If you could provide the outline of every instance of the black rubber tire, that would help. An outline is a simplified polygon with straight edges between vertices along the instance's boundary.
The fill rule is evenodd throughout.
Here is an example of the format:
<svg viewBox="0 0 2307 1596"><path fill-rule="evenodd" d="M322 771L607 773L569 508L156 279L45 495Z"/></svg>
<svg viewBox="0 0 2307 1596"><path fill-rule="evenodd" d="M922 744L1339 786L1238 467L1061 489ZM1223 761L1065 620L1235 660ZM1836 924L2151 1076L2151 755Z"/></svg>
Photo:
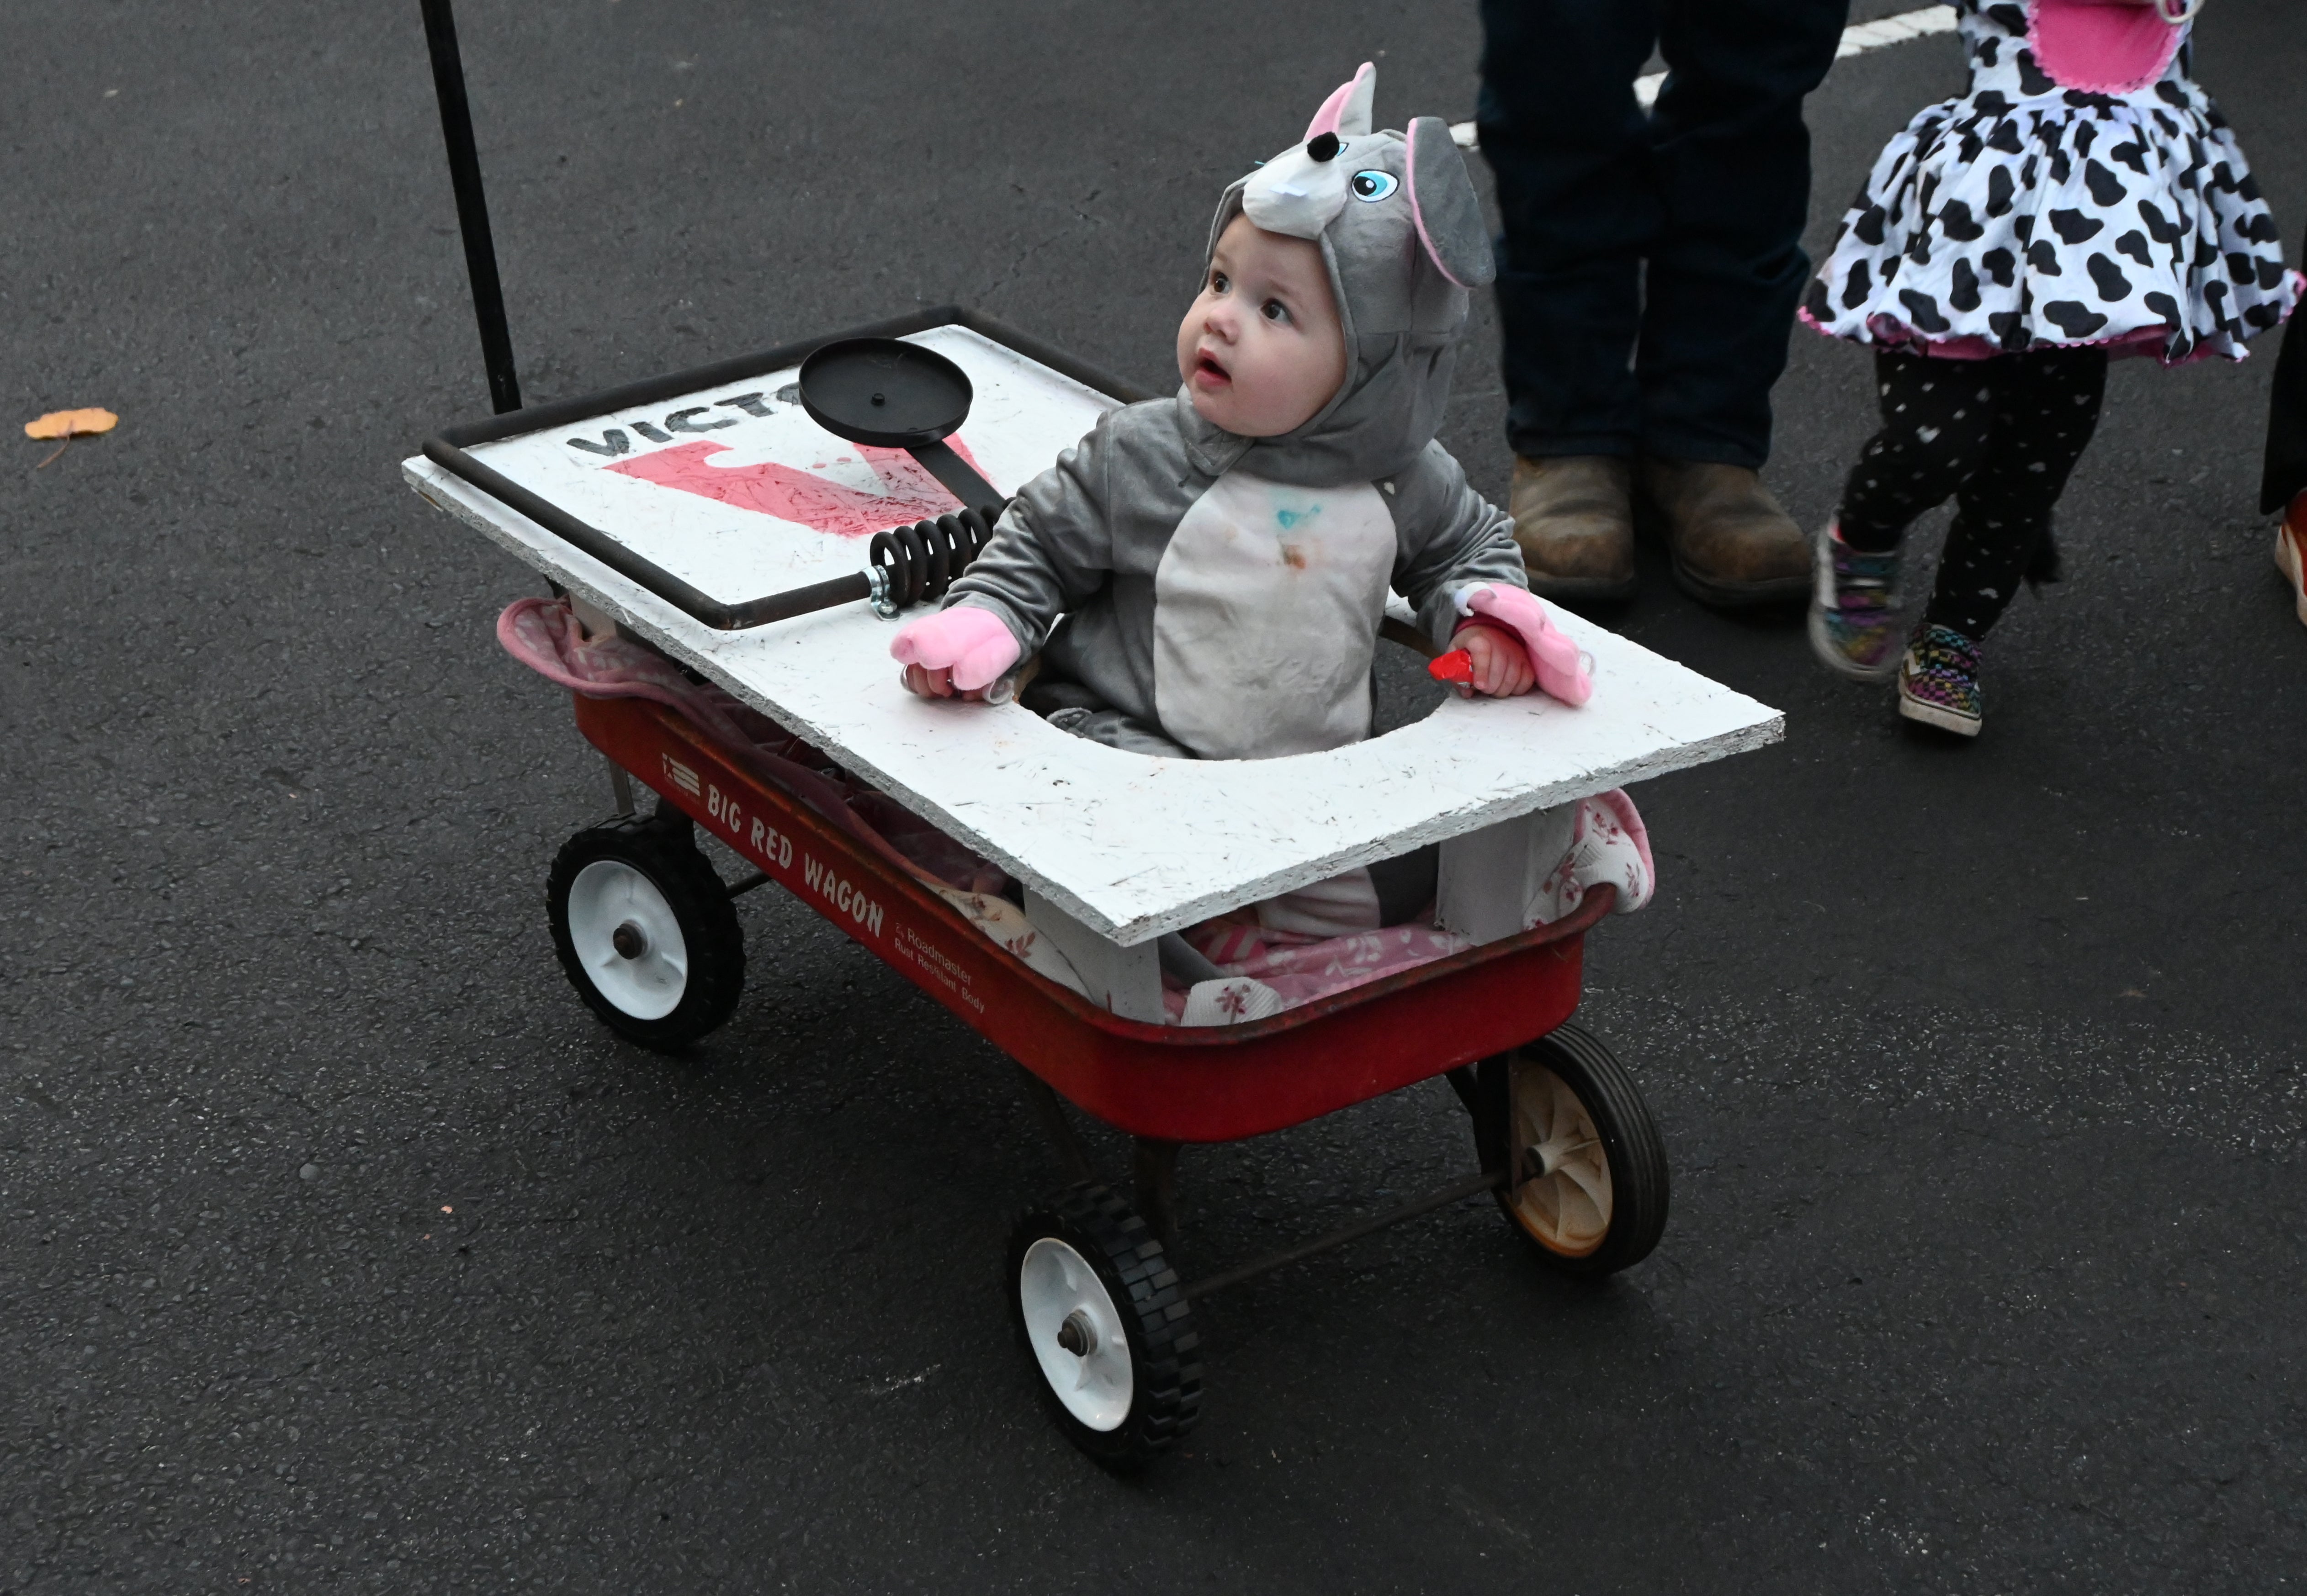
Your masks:
<svg viewBox="0 0 2307 1596"><path fill-rule="evenodd" d="M1010 1235L1005 1285L1015 1328L1045 1406L1071 1443L1100 1464L1115 1473L1136 1473L1166 1451L1199 1421L1203 1373L1192 1311L1159 1239L1129 1204L1105 1185L1086 1182L1076 1185L1019 1217ZM1068 1411L1050 1384L1029 1342L1019 1282L1026 1250L1042 1237L1054 1237L1073 1248L1094 1270L1124 1321L1132 1366L1132 1408L1121 1425L1110 1432L1093 1430Z"/></svg>
<svg viewBox="0 0 2307 1596"><path fill-rule="evenodd" d="M686 816L663 807L650 818L626 817L579 832L560 849L548 879L547 909L555 950L564 972L587 1007L609 1027L636 1044L658 1051L677 1052L719 1027L731 1016L742 991L744 966L743 935L724 883L695 843L692 825ZM665 899L674 915L687 953L686 984L677 1007L661 1018L643 1019L623 1011L596 985L577 954L569 926L568 904L571 886L585 866L601 860L618 860L645 875Z"/></svg>
<svg viewBox="0 0 2307 1596"><path fill-rule="evenodd" d="M1543 1064L1564 1081L1584 1106L1603 1145L1611 1180L1611 1220L1601 1244L1591 1252L1572 1256L1556 1250L1529 1230L1515 1214L1512 1191L1502 1187L1496 1195L1502 1212L1543 1261L1565 1275L1599 1279L1639 1263L1653 1250L1663 1235L1670 1203L1668 1167L1663 1141L1643 1098L1625 1068L1600 1041L1575 1023L1567 1023L1522 1049L1522 1055ZM1477 1124L1485 1167L1497 1167L1505 1163L1511 1054L1483 1061L1477 1074L1485 1111Z"/></svg>

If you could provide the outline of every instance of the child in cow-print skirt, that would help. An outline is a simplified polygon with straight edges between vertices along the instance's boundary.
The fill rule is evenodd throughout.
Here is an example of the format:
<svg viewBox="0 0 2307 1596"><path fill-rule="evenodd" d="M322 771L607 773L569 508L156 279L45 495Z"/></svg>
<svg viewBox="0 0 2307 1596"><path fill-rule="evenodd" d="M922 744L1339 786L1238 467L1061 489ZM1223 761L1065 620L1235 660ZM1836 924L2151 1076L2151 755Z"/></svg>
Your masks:
<svg viewBox="0 0 2307 1596"><path fill-rule="evenodd" d="M1968 95L1925 109L1883 149L1805 305L1802 318L1825 334L1874 346L1882 424L1848 476L1838 516L1821 536L1809 634L1822 660L1844 675L1877 681L1897 672L1902 715L1968 736L1980 728L1979 643L2024 580L2055 575L2051 512L2096 426L2110 357L2148 354L2171 365L2213 354L2241 359L2245 340L2280 323L2298 303L2303 281L2284 267L2277 228L2220 111L2188 75L2187 36L2201 0L1955 0L1973 73ZM1900 541L1911 522L1952 495L1958 507L1928 608L1902 652L1896 623Z"/></svg>

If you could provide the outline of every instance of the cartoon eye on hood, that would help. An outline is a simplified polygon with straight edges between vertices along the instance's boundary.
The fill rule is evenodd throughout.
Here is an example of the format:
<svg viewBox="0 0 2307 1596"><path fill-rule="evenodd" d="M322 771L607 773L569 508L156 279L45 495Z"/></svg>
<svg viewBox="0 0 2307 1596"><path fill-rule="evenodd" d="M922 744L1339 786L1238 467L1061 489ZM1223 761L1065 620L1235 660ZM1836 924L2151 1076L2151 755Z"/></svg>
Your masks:
<svg viewBox="0 0 2307 1596"><path fill-rule="evenodd" d="M1355 199L1367 203L1376 203L1392 196L1400 187L1399 180L1389 173L1380 170L1364 170L1355 174L1349 183L1350 192Z"/></svg>

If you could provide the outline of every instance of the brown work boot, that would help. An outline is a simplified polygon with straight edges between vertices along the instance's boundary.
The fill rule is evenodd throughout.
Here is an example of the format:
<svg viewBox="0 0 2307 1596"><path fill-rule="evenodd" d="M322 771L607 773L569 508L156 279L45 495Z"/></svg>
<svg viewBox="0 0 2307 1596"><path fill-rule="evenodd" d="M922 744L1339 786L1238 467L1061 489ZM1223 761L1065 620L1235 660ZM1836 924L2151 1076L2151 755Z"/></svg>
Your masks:
<svg viewBox="0 0 2307 1596"><path fill-rule="evenodd" d="M1636 588L1629 462L1622 457L1591 456L1533 458L1516 456L1509 503L1514 538L1523 556L1530 588L1544 597L1563 601L1618 601L1632 597Z"/></svg>
<svg viewBox="0 0 2307 1596"><path fill-rule="evenodd" d="M1645 458L1642 470L1642 488L1664 521L1676 582L1698 601L1720 609L1798 602L1808 596L1813 582L1811 543L1753 470L1728 464Z"/></svg>

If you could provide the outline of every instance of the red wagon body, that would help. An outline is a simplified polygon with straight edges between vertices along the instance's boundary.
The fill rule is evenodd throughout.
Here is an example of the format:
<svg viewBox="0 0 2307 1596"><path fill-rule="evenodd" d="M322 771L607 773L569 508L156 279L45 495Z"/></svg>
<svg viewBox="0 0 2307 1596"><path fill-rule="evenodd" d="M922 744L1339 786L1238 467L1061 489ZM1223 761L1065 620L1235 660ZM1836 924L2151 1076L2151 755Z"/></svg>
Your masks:
<svg viewBox="0 0 2307 1596"><path fill-rule="evenodd" d="M1556 1029L1578 1006L1583 933L1616 900L1602 887L1569 918L1256 1021L1226 1027L1159 1026L1121 1019L1034 972L927 889L791 798L746 772L675 713L639 699L577 698L578 726L596 747L1083 1110L1132 1135L1170 1142L1221 1142L1285 1128L1505 1052Z"/></svg>

